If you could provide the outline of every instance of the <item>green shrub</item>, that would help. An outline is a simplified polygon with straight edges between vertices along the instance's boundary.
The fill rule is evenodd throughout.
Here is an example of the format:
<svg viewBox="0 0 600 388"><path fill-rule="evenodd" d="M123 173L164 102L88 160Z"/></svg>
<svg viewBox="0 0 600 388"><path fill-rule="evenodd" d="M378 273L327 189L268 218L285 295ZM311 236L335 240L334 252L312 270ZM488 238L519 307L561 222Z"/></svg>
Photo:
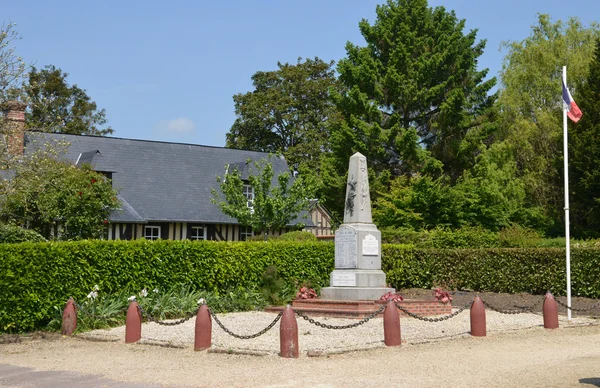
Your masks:
<svg viewBox="0 0 600 388"><path fill-rule="evenodd" d="M0 224L0 243L10 243L33 242L42 242L47 240L41 235L33 230L25 229L21 227L15 225L7 224Z"/></svg>
<svg viewBox="0 0 600 388"><path fill-rule="evenodd" d="M286 241L316 241L318 240L316 236L312 233L307 231L293 231L284 234L278 237L277 236L277 240Z"/></svg>
<svg viewBox="0 0 600 388"><path fill-rule="evenodd" d="M498 236L501 247L524 248L529 247L536 247L540 245L544 237L538 232L532 229L524 228L516 224L499 231Z"/></svg>
<svg viewBox="0 0 600 388"><path fill-rule="evenodd" d="M481 228L463 227L463 228L453 231L443 228L435 229L429 232L430 239L430 247L441 249L460 248L490 248L499 247L498 234L494 232Z"/></svg>
<svg viewBox="0 0 600 388"><path fill-rule="evenodd" d="M514 293L526 292L540 295L550 289L555 295L566 295L565 249L556 248L488 249L417 249L410 246L383 245L382 268L386 273L388 282L397 289L417 287L424 288L441 287L454 290L465 289L484 291ZM600 298L600 248L586 248L571 250L571 281L573 295L595 298Z"/></svg>
<svg viewBox="0 0 600 388"><path fill-rule="evenodd" d="M283 280L279 277L277 267L270 264L265 271L262 276L262 293L266 301L270 304L275 305L279 305L281 301L280 298L280 294L283 288L284 284Z"/></svg>
<svg viewBox="0 0 600 388"><path fill-rule="evenodd" d="M106 293L126 292L135 295L145 288L164 290L184 285L220 296L239 290L255 290L260 286L263 274L268 266L273 265L278 268L278 274L285 284L299 284L307 282L314 284L328 284L329 273L333 270L334 245L317 242L232 243L207 241L201 242L160 240L156 241L137 240L133 241L90 241L5 244L0 247L0 331L13 332L34 330L45 326L53 316L53 306L63 306L71 295L78 303L83 301L96 284Z"/></svg>

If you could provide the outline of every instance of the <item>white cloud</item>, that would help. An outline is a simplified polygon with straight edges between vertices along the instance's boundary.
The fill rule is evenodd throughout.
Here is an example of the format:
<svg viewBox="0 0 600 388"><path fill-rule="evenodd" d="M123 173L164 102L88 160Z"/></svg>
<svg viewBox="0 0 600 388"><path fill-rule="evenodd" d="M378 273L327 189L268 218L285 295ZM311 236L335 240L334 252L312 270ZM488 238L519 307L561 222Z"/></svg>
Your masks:
<svg viewBox="0 0 600 388"><path fill-rule="evenodd" d="M188 118L184 117L174 119L170 120L162 120L157 123L155 129L160 132L164 132L177 135L185 135L193 133L196 127L193 121Z"/></svg>

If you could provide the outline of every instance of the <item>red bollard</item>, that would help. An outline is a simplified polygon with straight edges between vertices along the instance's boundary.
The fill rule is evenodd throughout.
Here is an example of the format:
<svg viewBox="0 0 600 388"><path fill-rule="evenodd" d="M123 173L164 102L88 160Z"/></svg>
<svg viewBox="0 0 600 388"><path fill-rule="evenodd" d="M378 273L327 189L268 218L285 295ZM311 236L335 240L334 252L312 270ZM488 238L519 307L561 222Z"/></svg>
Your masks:
<svg viewBox="0 0 600 388"><path fill-rule="evenodd" d="M384 342L386 346L401 346L401 335L400 320L398 310L393 300L388 300L387 305L384 312L383 322L384 326Z"/></svg>
<svg viewBox="0 0 600 388"><path fill-rule="evenodd" d="M559 327L558 316L558 307L557 303L552 294L548 291L545 296L543 304L543 312L544 328L549 329L555 329Z"/></svg>
<svg viewBox="0 0 600 388"><path fill-rule="evenodd" d="M133 343L139 341L141 338L141 313L139 309L138 303L134 299L130 304L127 311L126 318L125 343Z"/></svg>
<svg viewBox="0 0 600 388"><path fill-rule="evenodd" d="M208 349L211 347L212 325L211 317L206 304L203 304L200 308L197 314L195 325L195 333L194 350L196 351Z"/></svg>
<svg viewBox="0 0 600 388"><path fill-rule="evenodd" d="M485 306L482 300L479 296L476 296L473 301L470 311L471 336L486 336L486 323Z"/></svg>
<svg viewBox="0 0 600 388"><path fill-rule="evenodd" d="M280 323L280 356L284 358L299 358L298 333L298 329L295 314L291 307L287 305L283 312Z"/></svg>
<svg viewBox="0 0 600 388"><path fill-rule="evenodd" d="M62 335L71 335L75 330L77 326L77 316L75 304L73 298L69 298L65 306L62 317L62 324L61 331Z"/></svg>

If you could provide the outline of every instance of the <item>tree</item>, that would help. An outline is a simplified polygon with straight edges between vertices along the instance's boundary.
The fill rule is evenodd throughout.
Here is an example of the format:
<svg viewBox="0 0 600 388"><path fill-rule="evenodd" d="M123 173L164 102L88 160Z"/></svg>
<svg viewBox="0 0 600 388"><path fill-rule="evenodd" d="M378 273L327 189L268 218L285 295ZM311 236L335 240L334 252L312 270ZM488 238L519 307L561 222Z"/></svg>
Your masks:
<svg viewBox="0 0 600 388"><path fill-rule="evenodd" d="M473 137L485 139L489 128L482 119L492 107L495 97L487 94L495 84L495 78L484 81L488 70L477 71L477 59L483 52L485 41L476 42L476 29L464 35L465 21L458 19L453 11L447 12L443 7L429 8L426 0L391 0L377 7L377 20L371 25L366 19L359 22L359 28L368 45L362 48L351 43L346 44L347 57L337 64L344 91L333 97L344 118L340 124L332 128L331 143L333 154L324 167L332 170L325 175L333 177L344 174L349 156L358 151L366 156L374 173L373 189L386 190L392 179L402 175L409 177L417 172L438 177L442 172L455 181L467 166L472 164L477 147L465 146L464 140L470 136L469 142L474 143ZM331 195L344 190L337 182L327 182L327 186L333 187ZM334 209L339 200L330 200L326 204Z"/></svg>
<svg viewBox="0 0 600 388"><path fill-rule="evenodd" d="M562 65L568 66L569 80L585 80L592 59L595 39L600 35L599 24L593 23L585 28L577 18L571 18L566 22L558 21L553 23L548 15L539 15L537 24L533 25L531 35L522 41L505 43L505 47L508 51L504 59L501 79L503 86L498 101L500 114L500 128L496 140L505 142L512 148L517 165L517 176L523 180L526 188L525 202L534 207L543 209L545 216L554 220L554 227L547 232L559 234L563 233L563 210L564 204L562 186L563 179L562 144L562 106L561 91ZM577 87L573 93L577 95Z"/></svg>
<svg viewBox="0 0 600 388"><path fill-rule="evenodd" d="M75 85L70 86L67 81L68 74L53 66L48 66L38 71L34 66L28 74L28 80L23 86L29 100L30 111L26 113L26 123L27 127L50 132L84 135L94 135L105 136L115 132L109 127L101 128L107 123L105 109L98 110L96 103L88 96L84 90Z"/></svg>
<svg viewBox="0 0 600 388"><path fill-rule="evenodd" d="M464 35L465 20L458 20L454 11L448 12L443 7L429 8L426 0L389 0L386 5L377 6L377 19L372 26L366 19L359 23L360 30L367 43L367 47L359 47L350 43L346 44L347 57L338 63L339 78L348 90L338 98L338 103L344 114L347 126L355 132L353 137L343 136L358 148L375 146L370 159L370 166L377 160L381 167L390 170L394 176L413 172L421 168L425 159L419 151L423 147L444 164L445 171L452 177L457 177L463 169L454 165L459 158L460 143L470 129L478 123L474 120L493 104L494 97L486 95L495 83L495 78L484 81L488 70L476 71L477 59L483 52L485 41L476 42L476 29Z"/></svg>
<svg viewBox="0 0 600 388"><path fill-rule="evenodd" d="M577 124L569 123L569 165L571 213L571 223L575 237L600 237L600 168L598 164L600 156L600 38L595 41L595 53L589 65L589 75L578 82L576 100L584 115Z"/></svg>
<svg viewBox="0 0 600 388"><path fill-rule="evenodd" d="M289 226L290 222L296 219L300 213L308 208L309 200L314 195L314 185L309 178L303 178L303 174L293 179L289 171L283 172L274 179L274 170L272 164L269 160L262 160L258 162L246 162L246 166L250 172L245 183L242 177L242 171L236 166L227 166L223 177L216 177L219 183L222 196L213 188L212 193L212 202L218 206L223 213L236 219L242 225L251 227L255 233L263 233L266 242L270 230L281 229ZM251 191L244 191L244 184L249 184Z"/></svg>
<svg viewBox="0 0 600 388"><path fill-rule="evenodd" d="M16 24L11 22L5 23L0 28L0 103L11 99L15 99L20 95L19 91L20 81L25 69L25 64L22 58L16 55L13 45L14 41L21 38L14 28Z"/></svg>
<svg viewBox="0 0 600 388"><path fill-rule="evenodd" d="M4 157L2 166L7 172L8 179L3 179L0 183L0 218L5 222L18 225L36 231L46 238L54 238L66 240L101 238L105 227L104 223L112 211L118 209L119 205L116 192L109 181L102 175L90 169L89 166L77 167L65 160L61 160L59 150L63 146L53 144L42 147L37 151L17 160ZM55 235L56 229L60 233Z"/></svg>
<svg viewBox="0 0 600 388"><path fill-rule="evenodd" d="M335 107L329 99L330 89L336 87L336 79L332 67L334 62L325 62L318 58L302 61L300 57L295 65L277 63L278 70L256 72L252 77L254 88L252 92L234 95L235 111L237 117L227 136L226 147L283 154L290 165L304 164L314 169L319 165L320 156L328 149L327 144L330 121L336 117Z"/></svg>

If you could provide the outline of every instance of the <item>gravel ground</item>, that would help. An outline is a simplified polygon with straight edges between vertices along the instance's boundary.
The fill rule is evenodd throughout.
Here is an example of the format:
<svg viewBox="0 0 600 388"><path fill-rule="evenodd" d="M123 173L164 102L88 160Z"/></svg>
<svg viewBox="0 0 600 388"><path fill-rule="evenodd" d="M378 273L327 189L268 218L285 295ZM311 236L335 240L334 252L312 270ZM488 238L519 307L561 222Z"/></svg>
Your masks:
<svg viewBox="0 0 600 388"><path fill-rule="evenodd" d="M299 345L302 357L308 355L323 355L383 347L383 318L375 318L355 328L336 330L322 328L298 318ZM401 334L403 343L416 344L470 336L470 316L468 308L453 318L439 322L427 322L411 318L401 318ZM279 351L279 323L263 335L253 339L241 340L226 333L212 320L212 351L244 354L246 353L277 356ZM164 326L153 323L143 323L142 328L142 343L193 349L195 320L191 319L184 323L176 326ZM543 315L536 313L526 313L509 315L487 310L486 315L487 333L495 333L543 327ZM277 317L274 313L258 312L218 314L219 320L231 331L240 335L248 335L256 333L268 326ZM97 330L79 335L88 339L111 341L124 341L125 326L105 330ZM583 326L597 324L599 320L586 317L575 317L569 322L565 316L559 316L560 327ZM332 325L348 325L358 321L353 319L314 317L321 323Z"/></svg>
<svg viewBox="0 0 600 388"><path fill-rule="evenodd" d="M600 358L600 321L596 318L578 315L568 322L564 314L559 315L560 329L544 330L539 295L482 294L483 300L501 309L536 306L535 312L509 315L486 309L487 337L471 337L469 309L448 320L437 322L426 322L411 318L401 317L403 347L385 347L383 343L383 318L376 318L358 327L341 330L324 329L298 318L300 359L284 359L277 356L279 349L279 323L261 337L249 340L239 340L227 334L213 320L211 352L193 352L194 318L178 326L162 326L152 323L143 323L141 342L132 345L124 343L124 327L89 332L70 337L44 333L27 336L7 336L0 346L0 387L6 382L1 372L21 367L41 372L42 379L37 384L10 382L9 387L49 387L61 380L44 375L43 371L56 371L59 377L78 372L77 381L95 376L135 384L172 387L375 387L386 386L409 387L553 387L600 386L598 362ZM253 334L263 329L272 322L277 314L261 312L217 314L226 327L237 334ZM358 322L352 319L314 317L317 321L331 325L343 325ZM431 295L431 290L403 290L404 297L424 299ZM454 294L454 306L461 306L472 297L471 293ZM572 306L582 308L596 305L594 300L580 299ZM79 387L78 383L61 385L65 387Z"/></svg>

